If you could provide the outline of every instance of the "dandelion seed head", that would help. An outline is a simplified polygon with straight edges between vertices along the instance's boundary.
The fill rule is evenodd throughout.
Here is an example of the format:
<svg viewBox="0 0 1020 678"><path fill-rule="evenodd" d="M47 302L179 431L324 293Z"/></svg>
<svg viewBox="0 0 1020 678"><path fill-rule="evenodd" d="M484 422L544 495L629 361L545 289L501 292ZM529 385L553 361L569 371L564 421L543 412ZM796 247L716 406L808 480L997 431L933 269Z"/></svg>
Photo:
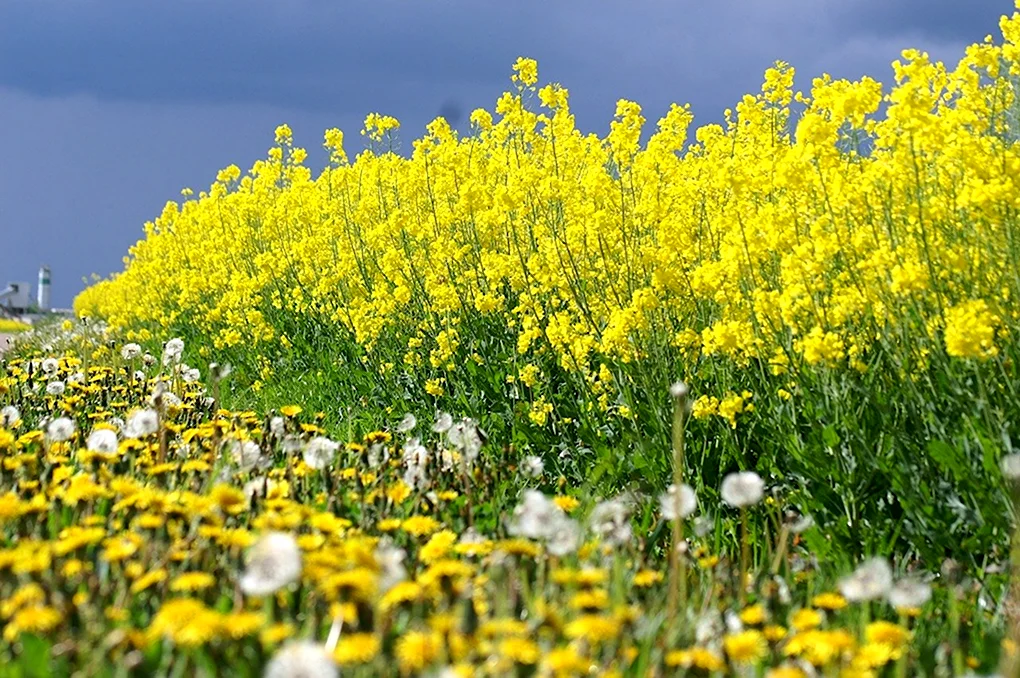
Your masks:
<svg viewBox="0 0 1020 678"><path fill-rule="evenodd" d="M121 349L121 355L124 360L132 360L138 358L142 352L140 345L136 343L126 343Z"/></svg>
<svg viewBox="0 0 1020 678"><path fill-rule="evenodd" d="M408 413L402 418L401 422L397 425L396 430L401 433L408 433L416 427L417 423L416 417L412 414Z"/></svg>
<svg viewBox="0 0 1020 678"><path fill-rule="evenodd" d="M246 567L239 581L241 589L245 594L259 597L268 595L298 580L301 573L302 562L300 549L296 540L291 534L279 532L269 532L261 537L248 553Z"/></svg>
<svg viewBox="0 0 1020 678"><path fill-rule="evenodd" d="M669 392L671 397L676 400L681 400L686 398L689 393L689 389L686 383L682 381L678 381L670 386Z"/></svg>
<svg viewBox="0 0 1020 678"><path fill-rule="evenodd" d="M439 433L446 433L453 425L453 417L448 413L443 412L438 415L433 427L433 431Z"/></svg>
<svg viewBox="0 0 1020 678"><path fill-rule="evenodd" d="M339 444L323 436L317 436L309 441L305 448L303 456L305 464L314 469L319 470L326 468L332 461L339 446Z"/></svg>
<svg viewBox="0 0 1020 678"><path fill-rule="evenodd" d="M538 478L544 473L544 462L539 456L529 455L523 460L520 467L520 471L525 478L533 479Z"/></svg>
<svg viewBox="0 0 1020 678"><path fill-rule="evenodd" d="M930 584L920 579L910 577L898 580L888 592L887 599L892 606L897 609L914 608L920 608L931 599L932 591Z"/></svg>
<svg viewBox="0 0 1020 678"><path fill-rule="evenodd" d="M687 484L676 485L672 483L659 498L660 508L663 519L670 521L680 518L686 518L693 514L697 507L697 499L695 491Z"/></svg>
<svg viewBox="0 0 1020 678"><path fill-rule="evenodd" d="M9 405L0 409L0 425L6 428L12 428L20 422L21 416L19 409L13 405Z"/></svg>
<svg viewBox="0 0 1020 678"><path fill-rule="evenodd" d="M1003 474L1007 480L1014 482L1020 480L1020 453L1012 453L1004 456L1001 460L1000 464Z"/></svg>
<svg viewBox="0 0 1020 678"><path fill-rule="evenodd" d="M842 579L839 584L840 593L849 601L856 602L873 600L887 595L893 584L893 578L892 571L886 559L879 557L875 557L862 564L850 575Z"/></svg>
<svg viewBox="0 0 1020 678"><path fill-rule="evenodd" d="M239 470L243 472L253 469L259 462L262 455L261 450L258 444L251 440L243 441L232 439L227 443L229 453L232 460Z"/></svg>
<svg viewBox="0 0 1020 678"><path fill-rule="evenodd" d="M130 438L144 438L157 432L159 428L159 420L158 413L152 409L144 409L133 412L128 418L124 433L125 437Z"/></svg>
<svg viewBox="0 0 1020 678"><path fill-rule="evenodd" d="M50 422L47 427L47 437L54 442L62 442L72 438L76 429L75 421L65 417L60 417Z"/></svg>
<svg viewBox="0 0 1020 678"><path fill-rule="evenodd" d="M721 488L721 496L723 501L730 506L741 508L756 504L763 498L764 484L761 478L757 473L747 471L728 474L724 479Z"/></svg>
<svg viewBox="0 0 1020 678"><path fill-rule="evenodd" d="M180 338L173 338L166 342L161 363L165 366L169 366L179 363L184 349L184 341Z"/></svg>
<svg viewBox="0 0 1020 678"><path fill-rule="evenodd" d="M117 452L118 448L118 437L116 432L112 430L103 428L104 429L94 429L87 438L86 444L86 448L91 451L103 454L112 454Z"/></svg>
<svg viewBox="0 0 1020 678"><path fill-rule="evenodd" d="M340 672L332 657L326 650L324 646L314 642L305 640L287 642L270 660L267 664L264 673L264 678L339 678Z"/></svg>

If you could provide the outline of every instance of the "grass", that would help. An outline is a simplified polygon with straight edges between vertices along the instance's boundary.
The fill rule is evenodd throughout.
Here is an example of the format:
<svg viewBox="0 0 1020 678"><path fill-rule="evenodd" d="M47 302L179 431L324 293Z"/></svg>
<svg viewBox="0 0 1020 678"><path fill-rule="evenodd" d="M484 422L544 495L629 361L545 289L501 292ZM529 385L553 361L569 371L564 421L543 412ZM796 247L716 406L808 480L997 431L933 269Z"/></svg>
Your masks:
<svg viewBox="0 0 1020 678"><path fill-rule="evenodd" d="M636 490L600 497L588 486L565 482L559 466L527 463L497 434L473 438L473 424L435 432L430 418L413 422L401 415L330 421L295 390L288 407L262 413L221 407L239 376L214 369L200 382L171 353L166 363L121 355L121 345L91 326L65 326L42 338L61 358L43 363L39 345L22 345L0 379L0 408L17 407L19 418L0 427L0 536L0 612L5 618L0 675L61 675L80 670L97 675L267 675L284 663L341 668L345 675L409 675L449 668L459 674L570 675L604 674L805 675L807 666L824 673L932 676L995 669L1016 657L1006 614L1009 580L1001 558L977 566L946 561L935 580L904 555L865 563L837 549L829 527L791 513L786 489L767 478L764 495L740 495L751 504L739 510L719 500L719 484L701 483L696 510L681 521L665 518L658 496ZM692 393L666 402L678 406L667 441L689 482L698 476L697 429L683 430ZM294 541L301 572L276 581L288 550L257 545L272 531ZM45 386L65 383L58 395Z"/></svg>

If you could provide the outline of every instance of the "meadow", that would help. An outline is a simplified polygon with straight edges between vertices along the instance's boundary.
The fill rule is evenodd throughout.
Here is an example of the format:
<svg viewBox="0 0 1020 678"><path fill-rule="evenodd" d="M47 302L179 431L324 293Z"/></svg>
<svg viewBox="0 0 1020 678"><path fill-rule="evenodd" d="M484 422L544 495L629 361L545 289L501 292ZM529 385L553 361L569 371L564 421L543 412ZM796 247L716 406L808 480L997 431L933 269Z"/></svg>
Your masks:
<svg viewBox="0 0 1020 678"><path fill-rule="evenodd" d="M1016 438L1020 263L1020 13L1000 20L1001 37L969 46L953 68L911 49L892 65L893 81L814 79L809 92L795 91L793 66L778 62L719 124L696 128L689 107L674 105L650 132L639 104L621 99L606 137L577 130L564 86L540 83L537 62L521 57L493 110L476 109L465 135L438 118L405 150L394 118L372 113L364 122L365 149L350 159L341 130L324 133L329 165L315 176L283 124L266 157L247 171L226 166L209 189L169 202L128 255L125 270L88 288L74 302L80 320L20 337L0 379L0 481L2 676L81 672L103 675L718 675L1017 675L1018 604L1010 580L1020 475Z"/></svg>

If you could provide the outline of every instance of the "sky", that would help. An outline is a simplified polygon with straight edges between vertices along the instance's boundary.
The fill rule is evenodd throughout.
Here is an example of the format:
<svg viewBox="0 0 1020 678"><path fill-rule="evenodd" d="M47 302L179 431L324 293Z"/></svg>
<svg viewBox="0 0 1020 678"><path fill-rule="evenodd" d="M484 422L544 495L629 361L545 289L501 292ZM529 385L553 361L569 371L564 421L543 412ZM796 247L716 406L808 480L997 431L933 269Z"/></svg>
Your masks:
<svg viewBox="0 0 1020 678"><path fill-rule="evenodd" d="M2 0L0 14L0 289L9 281L35 282L40 264L52 267L52 304L67 308L90 274L108 275L122 269L127 251L168 200L179 200L181 188L207 189L218 169L234 163L246 170L272 146L274 127L286 121L294 130L295 144L318 150L325 128L343 128L351 156L361 148L360 128L368 112L397 116L406 149L437 114L462 127L473 108L491 108L508 85L511 65L519 55L538 59L540 82L559 82L569 89L577 124L586 132L607 133L618 98L637 100L651 126L674 102L692 104L696 126L714 122L745 93L758 91L764 70L778 59L795 65L800 89L821 73L855 79L867 74L887 84L891 79L890 62L911 46L954 65L967 45L998 33L998 16L1014 11L1011 0L630 0L514 0L508 3L450 0L178 0L160 3L135 0ZM317 171L325 156L313 153L309 160Z"/></svg>

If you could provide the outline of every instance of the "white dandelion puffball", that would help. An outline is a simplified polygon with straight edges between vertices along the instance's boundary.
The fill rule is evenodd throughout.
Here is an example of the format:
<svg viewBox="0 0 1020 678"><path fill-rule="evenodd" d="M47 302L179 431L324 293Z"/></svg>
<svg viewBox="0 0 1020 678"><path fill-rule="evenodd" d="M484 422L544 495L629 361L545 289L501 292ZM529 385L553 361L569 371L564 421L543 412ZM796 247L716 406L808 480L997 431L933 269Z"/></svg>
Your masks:
<svg viewBox="0 0 1020 678"><path fill-rule="evenodd" d="M184 349L184 343L182 339L178 338L174 338L165 343L162 361L163 365L166 366L179 363Z"/></svg>
<svg viewBox="0 0 1020 678"><path fill-rule="evenodd" d="M433 426L433 431L439 433L444 433L450 429L453 425L453 419L451 414L443 412L439 414Z"/></svg>
<svg viewBox="0 0 1020 678"><path fill-rule="evenodd" d="M681 484L678 489L677 485L671 484L659 499L661 512L664 519L670 521L680 518L686 518L693 514L697 507L697 499L695 491L688 484Z"/></svg>
<svg viewBox="0 0 1020 678"><path fill-rule="evenodd" d="M522 500L514 509L508 531L513 536L519 536L531 539L541 539L547 536L549 528L564 515L562 509L540 491L534 490L527 490L524 494Z"/></svg>
<svg viewBox="0 0 1020 678"><path fill-rule="evenodd" d="M544 462L540 457L532 455L525 457L520 468L522 475L532 479L540 477L544 471Z"/></svg>
<svg viewBox="0 0 1020 678"><path fill-rule="evenodd" d="M580 524L564 515L553 521L546 534L546 551L551 555L557 557L563 557L577 550L581 543L582 531Z"/></svg>
<svg viewBox="0 0 1020 678"><path fill-rule="evenodd" d="M678 400L685 399L689 393L689 389L686 383L679 381L671 385L669 392L671 397Z"/></svg>
<svg viewBox="0 0 1020 678"><path fill-rule="evenodd" d="M231 458L241 471L247 471L255 467L261 459L261 450L256 442L248 440L249 441L230 440L228 444Z"/></svg>
<svg viewBox="0 0 1020 678"><path fill-rule="evenodd" d="M888 592L887 599L894 608L901 609L920 608L931 599L932 593L931 587L927 582L914 578L905 578L896 582Z"/></svg>
<svg viewBox="0 0 1020 678"><path fill-rule="evenodd" d="M607 545L615 547L625 545L631 541L633 532L630 520L632 507L622 496L600 502L594 508L589 518L591 530L604 541Z"/></svg>
<svg viewBox="0 0 1020 678"><path fill-rule="evenodd" d="M73 420L65 417L61 417L50 422L47 428L47 435L51 441L58 442L62 442L71 438L74 434L76 426Z"/></svg>
<svg viewBox="0 0 1020 678"><path fill-rule="evenodd" d="M117 452L118 448L118 437L115 431L108 429L94 429L87 438L86 447L89 451L105 454L112 454Z"/></svg>
<svg viewBox="0 0 1020 678"><path fill-rule="evenodd" d="M124 435L129 438L144 438L157 432L159 428L159 420L157 412L151 409L142 409L134 412L130 415L124 430Z"/></svg>
<svg viewBox="0 0 1020 678"><path fill-rule="evenodd" d="M741 508L756 504L763 498L764 484L760 476L756 473L748 471L728 474L724 479L721 488L721 496L723 501L730 506Z"/></svg>
<svg viewBox="0 0 1020 678"><path fill-rule="evenodd" d="M46 390L46 394L53 396L61 396L64 392L66 388L65 382L59 381L52 381L47 383Z"/></svg>
<svg viewBox="0 0 1020 678"><path fill-rule="evenodd" d="M317 436L309 441L304 451L303 457L305 464L311 468L318 470L324 469L331 463L340 444L322 436Z"/></svg>
<svg viewBox="0 0 1020 678"><path fill-rule="evenodd" d="M20 422L21 418L20 411L15 406L11 405L0 409L0 425L1 425L7 428L12 428Z"/></svg>
<svg viewBox="0 0 1020 678"><path fill-rule="evenodd" d="M51 376L56 374L59 369L59 361L54 358L47 358L42 361L41 366L42 371L47 375Z"/></svg>
<svg viewBox="0 0 1020 678"><path fill-rule="evenodd" d="M893 575L889 564L884 558L875 557L862 564L850 575L841 580L839 584L840 593L849 601L856 602L873 600L887 595L893 586Z"/></svg>
<svg viewBox="0 0 1020 678"><path fill-rule="evenodd" d="M416 427L417 423L416 417L412 414L408 413L402 418L401 422L397 425L396 430L401 433L408 433Z"/></svg>
<svg viewBox="0 0 1020 678"><path fill-rule="evenodd" d="M271 532L262 536L248 553L246 568L239 581L241 589L245 594L258 597L266 596L298 580L302 565L300 549L295 538L289 533Z"/></svg>
<svg viewBox="0 0 1020 678"><path fill-rule="evenodd" d="M267 664L264 673L264 678L339 678L340 673L332 657L326 650L324 646L309 640L297 640L286 643L270 660Z"/></svg>
<svg viewBox="0 0 1020 678"><path fill-rule="evenodd" d="M1000 463L1003 474L1008 480L1013 481L1020 480L1020 453L1013 453L1003 457Z"/></svg>
<svg viewBox="0 0 1020 678"><path fill-rule="evenodd" d="M121 355L124 360L132 360L139 357L143 351L138 343L126 343L121 350Z"/></svg>

